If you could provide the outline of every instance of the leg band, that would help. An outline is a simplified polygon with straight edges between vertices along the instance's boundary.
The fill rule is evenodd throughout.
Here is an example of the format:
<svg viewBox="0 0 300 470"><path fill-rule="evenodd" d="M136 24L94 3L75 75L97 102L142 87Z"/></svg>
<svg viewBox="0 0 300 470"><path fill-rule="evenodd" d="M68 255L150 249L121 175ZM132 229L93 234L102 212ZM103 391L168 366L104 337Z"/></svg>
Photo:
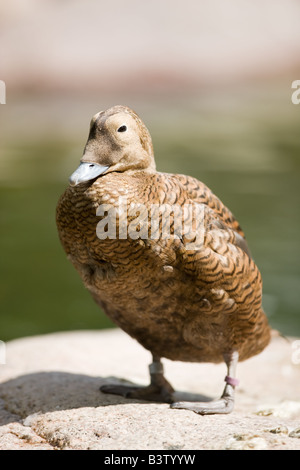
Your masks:
<svg viewBox="0 0 300 470"><path fill-rule="evenodd" d="M235 378L228 376L225 377L225 382L230 385L235 387L239 385L239 380Z"/></svg>
<svg viewBox="0 0 300 470"><path fill-rule="evenodd" d="M163 366L161 362L154 361L156 362L152 362L149 366L149 370L150 374L163 374Z"/></svg>

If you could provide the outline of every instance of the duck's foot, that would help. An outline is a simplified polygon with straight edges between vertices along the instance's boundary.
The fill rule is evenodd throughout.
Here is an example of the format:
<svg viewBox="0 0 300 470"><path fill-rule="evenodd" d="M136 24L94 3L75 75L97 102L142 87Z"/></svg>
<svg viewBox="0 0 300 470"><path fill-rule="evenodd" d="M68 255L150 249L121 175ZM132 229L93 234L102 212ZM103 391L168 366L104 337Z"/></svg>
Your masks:
<svg viewBox="0 0 300 470"><path fill-rule="evenodd" d="M174 389L172 387L163 375L163 367L159 359L153 361L149 368L150 370L151 383L145 387L137 386L110 384L104 385L99 389L104 393L120 395L126 398L134 398L143 400L167 403L171 403L174 401L173 396Z"/></svg>
<svg viewBox="0 0 300 470"><path fill-rule="evenodd" d="M231 397L223 397L218 400L209 402L176 402L171 404L171 408L178 409L184 409L188 410L193 411L198 414L204 415L213 414L226 414L231 413L234 407L234 399Z"/></svg>
<svg viewBox="0 0 300 470"><path fill-rule="evenodd" d="M226 414L231 413L234 407L234 394L235 388L239 382L235 377L236 370L236 366L238 361L238 352L234 352L230 354L224 354L224 359L226 363L228 375L225 378L226 384L222 395L220 399L215 401L207 402L176 402L171 404L171 408L178 409L184 409L193 411L198 414L204 415L213 414Z"/></svg>
<svg viewBox="0 0 300 470"><path fill-rule="evenodd" d="M107 384L109 385L104 385L99 389L105 393L120 395L126 398L133 398L150 401L169 403L173 403L172 395L166 388L162 388L151 384L149 386L145 387L131 386L121 385Z"/></svg>

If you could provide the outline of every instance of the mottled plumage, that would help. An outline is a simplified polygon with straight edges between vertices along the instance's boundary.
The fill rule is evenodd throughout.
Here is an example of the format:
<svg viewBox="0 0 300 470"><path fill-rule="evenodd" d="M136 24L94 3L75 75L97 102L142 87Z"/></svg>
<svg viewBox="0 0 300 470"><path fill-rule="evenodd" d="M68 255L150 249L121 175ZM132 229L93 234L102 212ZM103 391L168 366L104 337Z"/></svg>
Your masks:
<svg viewBox="0 0 300 470"><path fill-rule="evenodd" d="M128 108L117 106L93 116L90 133L82 160L83 164L71 178L71 184L60 199L57 208L57 226L63 247L94 299L114 322L151 352L154 359L150 367L151 383L147 389L131 389L109 386L103 391L126 395L171 400L172 388L163 377L160 358L193 362L227 362L229 373L233 376L237 360L244 360L262 351L269 342L270 332L267 320L261 306L262 286L261 275L249 252L242 229L232 214L207 186L192 177L156 172L151 139L148 130L137 115ZM134 239L130 238L99 239L96 230L101 217L95 213L100 205L107 204L119 208L120 197L127 202L127 208L132 203L145 205L149 215L154 204L164 208L172 206L170 237L161 237L162 217L155 239L149 218L145 219L148 237ZM228 378L222 399L213 403L174 403L173 407L191 409L199 413L230 412L233 405L233 392L236 382ZM176 235L175 225L176 211L196 203L202 208L197 218L187 217L193 225L193 233L201 232L202 239L197 249L190 249L191 234ZM117 218L116 234L121 223ZM128 225L134 220L133 216L128 218Z"/></svg>

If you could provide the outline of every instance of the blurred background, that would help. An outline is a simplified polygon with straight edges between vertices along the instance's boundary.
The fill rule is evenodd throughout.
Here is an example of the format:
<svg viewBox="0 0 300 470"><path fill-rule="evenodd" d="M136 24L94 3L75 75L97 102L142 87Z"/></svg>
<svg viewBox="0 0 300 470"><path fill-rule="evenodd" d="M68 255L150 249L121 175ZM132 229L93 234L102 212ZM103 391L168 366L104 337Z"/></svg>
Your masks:
<svg viewBox="0 0 300 470"><path fill-rule="evenodd" d="M4 341L18 337L65 330L103 328L113 326L95 304L60 246L55 223L55 209L59 197L67 185L69 176L77 166L87 139L90 119L97 112L117 104L128 105L140 115L152 133L158 171L190 174L205 182L235 214L246 233L254 257L262 273L264 284L264 306L272 326L289 335L300 336L300 253L299 242L300 220L300 107L291 102L292 82L300 78L300 2L296 0L178 0L127 1L115 0L0 0L0 79L6 82L6 105L0 105L0 174L1 190L0 339Z"/></svg>

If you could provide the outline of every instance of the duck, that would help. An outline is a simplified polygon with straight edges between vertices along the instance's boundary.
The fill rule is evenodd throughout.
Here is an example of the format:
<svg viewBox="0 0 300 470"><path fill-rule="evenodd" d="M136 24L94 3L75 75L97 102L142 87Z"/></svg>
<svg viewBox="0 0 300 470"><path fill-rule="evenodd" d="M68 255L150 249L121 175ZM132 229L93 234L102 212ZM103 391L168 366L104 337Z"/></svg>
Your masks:
<svg viewBox="0 0 300 470"><path fill-rule="evenodd" d="M157 172L150 132L138 114L127 106L116 105L92 116L88 138L78 167L69 178L69 184L57 203L56 221L59 238L67 257L74 266L92 297L106 315L119 327L151 353L152 361L149 367L149 385L144 387L137 385L105 384L100 389L102 393L117 394L123 397L168 403L171 408L190 410L201 415L229 413L234 409L235 390L239 383L236 373L238 363L262 352L269 343L272 331L262 305L262 277L249 249L243 230L234 215L206 185L192 176ZM162 359L187 362L225 363L226 370L224 390L220 398L207 401L177 401L174 397L174 389L165 377Z"/></svg>

